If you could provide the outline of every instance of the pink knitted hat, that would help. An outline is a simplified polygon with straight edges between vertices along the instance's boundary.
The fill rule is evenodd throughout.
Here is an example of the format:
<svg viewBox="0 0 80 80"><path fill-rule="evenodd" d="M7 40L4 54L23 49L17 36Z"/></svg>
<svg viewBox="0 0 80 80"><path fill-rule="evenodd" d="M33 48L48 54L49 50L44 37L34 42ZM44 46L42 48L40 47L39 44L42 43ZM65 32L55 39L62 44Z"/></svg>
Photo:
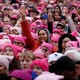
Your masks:
<svg viewBox="0 0 80 80"><path fill-rule="evenodd" d="M53 47L52 44L44 42L43 42L41 46L41 47L45 47L48 48L48 49L50 52L51 53Z"/></svg>
<svg viewBox="0 0 80 80"><path fill-rule="evenodd" d="M14 27L10 28L11 31L15 29L16 30L18 31L19 35L22 34L22 30L21 27Z"/></svg>
<svg viewBox="0 0 80 80"><path fill-rule="evenodd" d="M17 15L13 14L15 15L13 15L9 18L13 19L17 19Z"/></svg>
<svg viewBox="0 0 80 80"><path fill-rule="evenodd" d="M41 70L48 71L48 68L45 62L46 61L44 61L40 59L37 59L33 61L30 67L32 69L34 65L37 65L41 68L43 69Z"/></svg>
<svg viewBox="0 0 80 80"><path fill-rule="evenodd" d="M34 54L36 58L40 58L41 59L45 58L44 55L44 54L41 49L38 49L34 51L33 54Z"/></svg>
<svg viewBox="0 0 80 80"><path fill-rule="evenodd" d="M9 69L9 62L8 58L0 55L0 63L4 65L7 70Z"/></svg>
<svg viewBox="0 0 80 80"><path fill-rule="evenodd" d="M10 44L11 44L11 41L7 39L0 39L0 49L2 49L5 45Z"/></svg>
<svg viewBox="0 0 80 80"><path fill-rule="evenodd" d="M67 44L71 44L73 48L74 47L78 47L78 42L76 41L69 41L65 44L69 45Z"/></svg>
<svg viewBox="0 0 80 80"><path fill-rule="evenodd" d="M51 41L58 42L60 36L56 34L53 34L51 40Z"/></svg>
<svg viewBox="0 0 80 80"><path fill-rule="evenodd" d="M29 26L31 27L35 27L36 29L37 25L35 22L34 22Z"/></svg>
<svg viewBox="0 0 80 80"><path fill-rule="evenodd" d="M32 80L31 73L31 71L27 70L16 70L12 72L9 74L9 76L21 79L22 80Z"/></svg>
<svg viewBox="0 0 80 80"><path fill-rule="evenodd" d="M18 53L21 52L22 52L23 48L15 45L13 44L8 44L4 46L3 49L3 53L4 55L4 51L6 47L8 47L12 48L12 49L14 53L15 58L18 58Z"/></svg>
<svg viewBox="0 0 80 80"><path fill-rule="evenodd" d="M26 43L26 37L24 36L18 35L20 36L15 36L14 39L13 43L15 40L22 42L24 45L25 47Z"/></svg>
<svg viewBox="0 0 80 80"><path fill-rule="evenodd" d="M45 80L46 77L46 80L59 80L64 78L64 76L58 75L57 75L54 73L44 72L36 78L34 79L37 80Z"/></svg>

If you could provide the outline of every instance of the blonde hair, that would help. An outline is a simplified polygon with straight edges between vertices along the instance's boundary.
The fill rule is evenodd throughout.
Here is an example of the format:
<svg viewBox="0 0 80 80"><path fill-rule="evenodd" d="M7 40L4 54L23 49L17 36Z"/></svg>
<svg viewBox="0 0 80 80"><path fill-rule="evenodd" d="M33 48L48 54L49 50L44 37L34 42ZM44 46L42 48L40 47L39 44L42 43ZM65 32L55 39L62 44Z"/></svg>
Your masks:
<svg viewBox="0 0 80 80"><path fill-rule="evenodd" d="M35 59L35 55L30 51L26 51L22 52L22 57L27 57L33 60Z"/></svg>

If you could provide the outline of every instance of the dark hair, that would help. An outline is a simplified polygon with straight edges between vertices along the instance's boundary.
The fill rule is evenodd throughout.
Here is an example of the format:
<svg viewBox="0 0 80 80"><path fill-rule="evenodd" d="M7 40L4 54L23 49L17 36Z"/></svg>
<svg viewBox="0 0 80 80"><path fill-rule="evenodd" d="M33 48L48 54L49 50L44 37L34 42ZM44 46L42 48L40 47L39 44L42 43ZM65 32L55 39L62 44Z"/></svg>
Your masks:
<svg viewBox="0 0 80 80"><path fill-rule="evenodd" d="M76 37L72 36L71 34L67 33L68 34L63 34L59 39L58 44L58 48L59 50L57 51L61 53L62 51L62 45L63 39L67 37L72 41L77 41Z"/></svg>
<svg viewBox="0 0 80 80"><path fill-rule="evenodd" d="M63 56L57 60L54 65L55 73L65 71L71 71L75 70L75 62L68 57L67 56Z"/></svg>
<svg viewBox="0 0 80 80"><path fill-rule="evenodd" d="M16 69L21 69L19 59L18 61L15 57L10 64L9 67L9 71L11 72L15 70Z"/></svg>
<svg viewBox="0 0 80 80"><path fill-rule="evenodd" d="M46 31L48 40L45 42L48 42L49 44L50 40L50 32L45 28L41 28L38 32L38 34L39 36L39 32L42 30Z"/></svg>

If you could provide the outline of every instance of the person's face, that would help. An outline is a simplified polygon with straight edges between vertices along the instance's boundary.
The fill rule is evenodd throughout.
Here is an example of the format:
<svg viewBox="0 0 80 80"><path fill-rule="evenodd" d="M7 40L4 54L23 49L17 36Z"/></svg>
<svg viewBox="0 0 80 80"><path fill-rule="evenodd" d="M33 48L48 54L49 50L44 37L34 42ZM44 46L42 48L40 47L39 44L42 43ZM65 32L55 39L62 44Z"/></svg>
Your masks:
<svg viewBox="0 0 80 80"><path fill-rule="evenodd" d="M50 53L47 47L41 47L42 51L43 52L45 57L47 58Z"/></svg>
<svg viewBox="0 0 80 80"><path fill-rule="evenodd" d="M14 52L13 52L12 48L8 47L7 46L4 50L3 54L6 55L10 56L14 56Z"/></svg>
<svg viewBox="0 0 80 80"><path fill-rule="evenodd" d="M10 33L10 32L9 28L5 26L4 28L3 26L3 32L4 32L8 34Z"/></svg>
<svg viewBox="0 0 80 80"><path fill-rule="evenodd" d="M32 62L32 59L28 57L24 57L22 56L20 60L21 68L24 69L30 69L30 66Z"/></svg>
<svg viewBox="0 0 80 80"><path fill-rule="evenodd" d="M45 24L47 24L47 19L42 19L42 23Z"/></svg>
<svg viewBox="0 0 80 80"><path fill-rule="evenodd" d="M11 24L10 23L10 21L8 20L4 20L4 24L7 25Z"/></svg>
<svg viewBox="0 0 80 80"><path fill-rule="evenodd" d="M66 20L62 19L61 22L62 23L65 25L66 24Z"/></svg>
<svg viewBox="0 0 80 80"><path fill-rule="evenodd" d="M62 12L63 14L67 14L69 10L68 11L68 7L64 6L66 7L63 7Z"/></svg>
<svg viewBox="0 0 80 80"><path fill-rule="evenodd" d="M17 40L14 40L13 44L20 47L24 47L23 43Z"/></svg>
<svg viewBox="0 0 80 80"><path fill-rule="evenodd" d="M62 44L62 48L65 49L66 48L66 44L68 41L72 41L67 37L63 39Z"/></svg>
<svg viewBox="0 0 80 80"><path fill-rule="evenodd" d="M62 26L57 26L57 28L60 32L64 32L65 31L64 28L60 27Z"/></svg>
<svg viewBox="0 0 80 80"><path fill-rule="evenodd" d="M59 7L55 7L55 12L60 12L60 11Z"/></svg>
<svg viewBox="0 0 80 80"><path fill-rule="evenodd" d="M15 29L13 29L10 33L12 34L19 35L19 32Z"/></svg>
<svg viewBox="0 0 80 80"><path fill-rule="evenodd" d="M7 15L9 15L9 10L4 10L4 14Z"/></svg>
<svg viewBox="0 0 80 80"><path fill-rule="evenodd" d="M33 11L30 12L30 17L34 17L33 18L37 16L37 13Z"/></svg>
<svg viewBox="0 0 80 80"><path fill-rule="evenodd" d="M72 46L73 45L69 44L66 43L65 51L66 49L66 51L69 50L70 46L71 48Z"/></svg>
<svg viewBox="0 0 80 80"><path fill-rule="evenodd" d="M17 78L13 77L12 76L10 80L19 80Z"/></svg>
<svg viewBox="0 0 80 80"><path fill-rule="evenodd" d="M48 36L45 30L40 30L38 35L40 42L46 41L45 42L48 40Z"/></svg>
<svg viewBox="0 0 80 80"><path fill-rule="evenodd" d="M58 47L58 42L53 40L51 40L51 44L54 46Z"/></svg>
<svg viewBox="0 0 80 80"><path fill-rule="evenodd" d="M33 67L33 71L38 75L40 75L43 71L38 65L34 65Z"/></svg>
<svg viewBox="0 0 80 80"><path fill-rule="evenodd" d="M59 13L55 13L54 16L56 20L60 19L60 17Z"/></svg>
<svg viewBox="0 0 80 80"><path fill-rule="evenodd" d="M16 20L12 19L11 20L11 24L15 25L16 24Z"/></svg>
<svg viewBox="0 0 80 80"><path fill-rule="evenodd" d="M0 74L6 73L5 72L5 66L4 68L3 64L0 63Z"/></svg>

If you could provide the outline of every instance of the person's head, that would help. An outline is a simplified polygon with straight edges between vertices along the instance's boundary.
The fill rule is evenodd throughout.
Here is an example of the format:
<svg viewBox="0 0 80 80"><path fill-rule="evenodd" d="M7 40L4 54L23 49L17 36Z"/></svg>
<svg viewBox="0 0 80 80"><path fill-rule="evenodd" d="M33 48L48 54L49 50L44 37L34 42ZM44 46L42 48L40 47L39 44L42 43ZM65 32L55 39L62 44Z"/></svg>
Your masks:
<svg viewBox="0 0 80 80"><path fill-rule="evenodd" d="M52 44L44 42L43 42L41 46L42 52L43 52L45 57L49 57L47 56L52 53L53 52L51 52L53 47Z"/></svg>
<svg viewBox="0 0 80 80"><path fill-rule="evenodd" d="M37 25L34 21L31 25L30 23L30 28L31 32L36 33L36 29Z"/></svg>
<svg viewBox="0 0 80 80"><path fill-rule="evenodd" d="M29 10L29 13L30 17L34 17L33 18L37 16L39 13L35 8L32 8L32 10Z"/></svg>
<svg viewBox="0 0 80 80"><path fill-rule="evenodd" d="M4 55L13 56L16 58L18 58L18 53L22 51L22 48L17 46L13 44L8 44L4 46L3 49L3 53Z"/></svg>
<svg viewBox="0 0 80 80"><path fill-rule="evenodd" d="M22 31L21 27L13 27L9 29L11 30L11 34L18 35L19 35L23 32Z"/></svg>
<svg viewBox="0 0 80 80"><path fill-rule="evenodd" d="M29 70L15 70L9 74L10 80L28 80L26 79L31 80L32 80L31 73L33 71Z"/></svg>
<svg viewBox="0 0 80 80"><path fill-rule="evenodd" d="M9 61L7 57L3 56L0 55L0 75L3 74L7 74L7 72L9 68Z"/></svg>
<svg viewBox="0 0 80 80"><path fill-rule="evenodd" d="M76 41L70 41L66 43L65 51L66 49L66 51L69 50L70 47L76 47L77 49L78 45L78 42Z"/></svg>
<svg viewBox="0 0 80 80"><path fill-rule="evenodd" d="M31 69L33 69L34 73L35 71L37 75L39 75L44 71L48 71L48 68L46 64L43 60L39 59L37 59L33 61L31 65Z"/></svg>
<svg viewBox="0 0 80 80"><path fill-rule="evenodd" d="M59 21L60 20L61 14L58 12L54 12L53 16L55 21Z"/></svg>
<svg viewBox="0 0 80 80"><path fill-rule="evenodd" d="M3 11L4 15L8 16L9 14L9 8L5 7Z"/></svg>
<svg viewBox="0 0 80 80"><path fill-rule="evenodd" d="M55 64L55 63L59 58L63 56L63 54L55 52L55 53L49 55L48 58L48 64L50 65Z"/></svg>
<svg viewBox="0 0 80 80"><path fill-rule="evenodd" d="M79 52L76 50L68 50L66 51L65 51L64 55L69 57L71 59L76 62L76 61L80 61L80 52Z"/></svg>
<svg viewBox="0 0 80 80"><path fill-rule="evenodd" d="M3 32L8 33L6 34L10 34L10 30L11 26L9 25L5 25L3 28Z"/></svg>
<svg viewBox="0 0 80 80"><path fill-rule="evenodd" d="M41 15L42 24L47 24L48 15L46 14L42 14L44 15Z"/></svg>
<svg viewBox="0 0 80 80"><path fill-rule="evenodd" d="M69 10L67 6L63 6L62 9L62 15L64 16L69 13Z"/></svg>
<svg viewBox="0 0 80 80"><path fill-rule="evenodd" d="M40 29L38 32L38 37L40 42L50 42L50 34L48 30L46 29Z"/></svg>
<svg viewBox="0 0 80 80"><path fill-rule="evenodd" d="M17 18L16 15L12 15L10 19L11 21L11 23L14 27L17 22Z"/></svg>
<svg viewBox="0 0 80 80"><path fill-rule="evenodd" d="M67 22L66 16L61 16L61 18L60 22L65 25Z"/></svg>
<svg viewBox="0 0 80 80"><path fill-rule="evenodd" d="M66 43L66 42L71 41L77 41L76 37L75 37L70 34L63 34L59 39L58 45L59 51L60 52L62 52L64 49L65 51ZM65 52L63 52L63 53L64 53Z"/></svg>
<svg viewBox="0 0 80 80"><path fill-rule="evenodd" d="M3 21L4 23L4 25L9 25L10 23L10 18L6 17L5 17Z"/></svg>
<svg viewBox="0 0 80 80"><path fill-rule="evenodd" d="M20 64L22 69L30 69L30 66L32 62L35 58L34 54L30 51L24 51L23 53L18 55L19 56Z"/></svg>
<svg viewBox="0 0 80 80"><path fill-rule="evenodd" d="M15 36L13 42L14 45L21 47L25 47L26 45L26 37L22 36Z"/></svg>
<svg viewBox="0 0 80 80"><path fill-rule="evenodd" d="M57 46L58 48L58 41L60 36L56 34L53 34L51 38L51 43L53 46Z"/></svg>
<svg viewBox="0 0 80 80"><path fill-rule="evenodd" d="M54 7L54 12L56 12L61 13L61 9L59 5L58 5Z"/></svg>
<svg viewBox="0 0 80 80"><path fill-rule="evenodd" d="M62 35L65 31L65 25L63 23L59 22L56 27L61 33Z"/></svg>
<svg viewBox="0 0 80 80"><path fill-rule="evenodd" d="M66 78L64 79L71 80L75 80L77 76L76 71L76 69L75 71L76 67L75 62L66 56L63 56L61 57L55 62L53 70L54 68L54 71L53 72L57 74L62 75Z"/></svg>

